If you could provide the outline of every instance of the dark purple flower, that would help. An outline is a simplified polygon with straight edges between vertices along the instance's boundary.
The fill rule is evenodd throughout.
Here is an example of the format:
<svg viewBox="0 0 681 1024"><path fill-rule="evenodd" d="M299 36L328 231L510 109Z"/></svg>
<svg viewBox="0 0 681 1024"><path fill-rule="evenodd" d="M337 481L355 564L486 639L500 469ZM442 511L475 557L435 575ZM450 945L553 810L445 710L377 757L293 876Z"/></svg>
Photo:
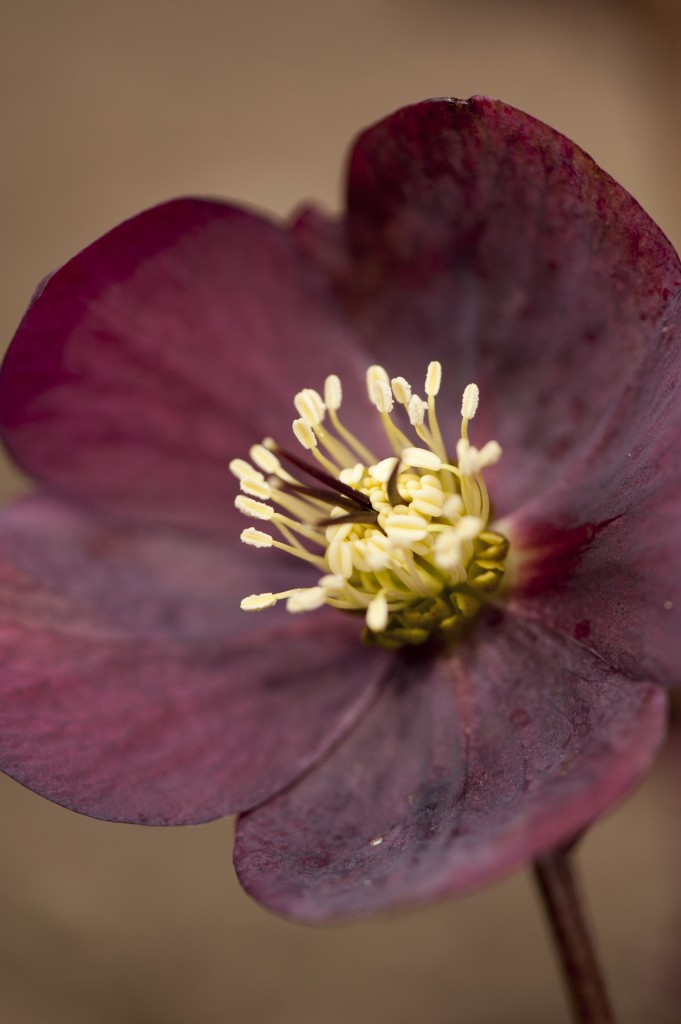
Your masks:
<svg viewBox="0 0 681 1024"><path fill-rule="evenodd" d="M243 885L267 906L299 919L326 920L427 900L482 884L572 839L628 791L650 766L665 726L664 684L677 683L681 661L681 543L681 409L678 331L681 266L670 244L630 196L566 138L501 102L437 100L404 109L361 135L349 163L348 212L339 223L311 209L286 226L215 201L180 199L138 215L86 249L44 283L21 324L0 376L0 427L11 454L39 482L40 492L11 505L0 517L0 767L25 785L81 813L114 820L181 825L240 810L234 859ZM470 629L451 640L389 650L361 643L361 618L328 607L292 616L280 604L254 615L239 610L244 595L314 587L319 573L300 560L244 547L228 463L269 434L286 446L292 396L336 373L344 382L349 425L367 445L383 443L363 383L367 366L379 363L419 385L431 360L445 368L438 408L443 435L457 438L463 387L475 380L482 394L474 439L501 441L504 457L486 473L497 527L510 541L505 588L490 592ZM367 509L350 496L343 512L361 519Z"/></svg>

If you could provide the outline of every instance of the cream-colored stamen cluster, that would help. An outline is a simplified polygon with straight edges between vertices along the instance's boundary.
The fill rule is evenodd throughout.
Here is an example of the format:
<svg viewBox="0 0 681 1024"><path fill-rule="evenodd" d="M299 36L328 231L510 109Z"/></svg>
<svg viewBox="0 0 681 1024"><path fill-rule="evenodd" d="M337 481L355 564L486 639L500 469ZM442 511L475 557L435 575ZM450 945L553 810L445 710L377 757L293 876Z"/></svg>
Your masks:
<svg viewBox="0 0 681 1024"><path fill-rule="evenodd" d="M243 610L261 610L285 598L289 612L309 611L325 605L365 615L365 638L389 648L426 641L431 635L453 635L476 614L485 595L501 585L508 543L502 535L489 529L490 503L482 472L498 461L502 450L495 440L478 449L469 442L468 425L477 412L479 394L476 384L466 386L461 404L461 432L456 444L456 461L449 458L436 415L435 400L441 385L441 364L430 362L425 381L425 400L417 395L403 377L390 378L382 366L371 366L367 372L367 392L380 418L392 454L380 459L345 427L338 415L342 400L341 382L335 374L326 378L323 396L309 387L296 394L293 434L306 453L290 453L268 439L250 449L250 462L236 458L229 464L242 489L235 506L246 516L276 529L276 535L251 525L241 533L242 542L257 547L277 547L313 565L320 574L314 586L248 596L240 603ZM403 408L404 430L393 419L397 406Z"/></svg>

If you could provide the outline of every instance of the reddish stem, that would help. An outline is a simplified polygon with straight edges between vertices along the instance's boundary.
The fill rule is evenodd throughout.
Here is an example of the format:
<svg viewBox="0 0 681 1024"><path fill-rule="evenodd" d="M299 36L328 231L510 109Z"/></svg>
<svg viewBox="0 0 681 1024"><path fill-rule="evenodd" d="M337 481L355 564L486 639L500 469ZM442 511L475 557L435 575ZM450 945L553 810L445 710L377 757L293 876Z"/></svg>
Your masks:
<svg viewBox="0 0 681 1024"><path fill-rule="evenodd" d="M535 862L534 873L560 961L576 1024L615 1024L615 1019L582 908L572 868L570 849L563 849Z"/></svg>

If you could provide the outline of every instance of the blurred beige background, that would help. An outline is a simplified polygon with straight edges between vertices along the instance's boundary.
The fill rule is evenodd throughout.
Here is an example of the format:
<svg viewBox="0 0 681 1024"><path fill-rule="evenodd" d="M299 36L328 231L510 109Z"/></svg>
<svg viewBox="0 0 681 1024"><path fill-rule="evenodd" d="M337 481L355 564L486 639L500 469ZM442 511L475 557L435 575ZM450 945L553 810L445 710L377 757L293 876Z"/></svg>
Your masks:
<svg viewBox="0 0 681 1024"><path fill-rule="evenodd" d="M677 62L679 46L676 0L538 2L435 0L255 0L119 0L114 4L82 0L9 0L0 13L1 230L0 335L6 345L37 280L117 221L164 198L183 193L223 194L283 215L305 197L338 206L343 156L350 137L364 125L405 103L433 95L494 94L536 114L574 138L637 196L673 239L681 241ZM230 864L231 829L227 821L186 830L151 830L93 822L49 804L0 778L3 833L0 856L0 1024L347 1024L453 1024L567 1024L568 1015L531 886L522 874L473 897L386 921L320 931L291 925L266 914L239 891ZM681 799L674 778L679 763L668 756L633 799L588 836L581 857L584 881L623 1024L678 1021L671 981L681 959L681 891L677 895ZM6 497L23 487L17 475L4 463L0 487Z"/></svg>

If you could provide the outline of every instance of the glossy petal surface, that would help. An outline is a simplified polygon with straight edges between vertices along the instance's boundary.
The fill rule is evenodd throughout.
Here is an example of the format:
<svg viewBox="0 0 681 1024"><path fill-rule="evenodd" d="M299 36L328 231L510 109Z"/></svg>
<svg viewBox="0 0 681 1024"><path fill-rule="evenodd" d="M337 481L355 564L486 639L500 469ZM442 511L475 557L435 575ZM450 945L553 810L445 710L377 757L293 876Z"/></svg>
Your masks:
<svg viewBox="0 0 681 1024"><path fill-rule="evenodd" d="M521 621L488 618L467 644L447 657L402 659L382 695L359 725L320 766L285 793L240 819L234 860L243 886L265 905L290 917L313 921L343 918L450 895L479 886L574 837L627 792L649 766L663 733L666 701L658 687L631 682L576 645Z"/></svg>
<svg viewBox="0 0 681 1024"><path fill-rule="evenodd" d="M645 348L667 302L681 284L679 261L670 243L626 191L567 138L521 112L494 100L432 101L403 109L361 135L349 165L347 232L349 265L333 257L334 235L330 227L308 215L300 226L299 235L336 281L372 359L385 363L391 374L403 374L420 390L427 360L442 360L446 375L440 407L453 438L457 437L460 394L471 379L480 384L482 401L473 432L476 439L498 438L507 454L488 476L498 514L505 514L547 486L579 452L623 386L630 365Z"/></svg>
<svg viewBox="0 0 681 1024"><path fill-rule="evenodd" d="M270 433L288 444L294 393L304 386L322 386L325 374L337 372L362 389L366 359L358 357L323 278L287 232L253 215L221 203L187 199L154 208L121 225L74 258L45 283L22 322L0 373L0 430L14 457L27 471L59 491L133 518L224 534L241 528L241 517L233 512L234 484L227 463Z"/></svg>
<svg viewBox="0 0 681 1024"><path fill-rule="evenodd" d="M167 533L146 534L84 519L53 503L35 500L6 511L0 521L0 768L34 790L59 803L95 817L148 823L177 824L201 821L258 803L287 784L312 764L344 733L365 705L385 668L385 656L361 648L356 621L332 613L260 620L260 629L249 629L253 618L240 612L245 629L236 631L232 567L224 554ZM220 606L225 608L225 630L220 632Z"/></svg>
<svg viewBox="0 0 681 1024"><path fill-rule="evenodd" d="M525 558L508 598L516 610L574 638L629 675L677 685L681 682L681 329L681 298L675 299L650 351L632 370L623 395L581 459L546 496L518 512L509 526Z"/></svg>

